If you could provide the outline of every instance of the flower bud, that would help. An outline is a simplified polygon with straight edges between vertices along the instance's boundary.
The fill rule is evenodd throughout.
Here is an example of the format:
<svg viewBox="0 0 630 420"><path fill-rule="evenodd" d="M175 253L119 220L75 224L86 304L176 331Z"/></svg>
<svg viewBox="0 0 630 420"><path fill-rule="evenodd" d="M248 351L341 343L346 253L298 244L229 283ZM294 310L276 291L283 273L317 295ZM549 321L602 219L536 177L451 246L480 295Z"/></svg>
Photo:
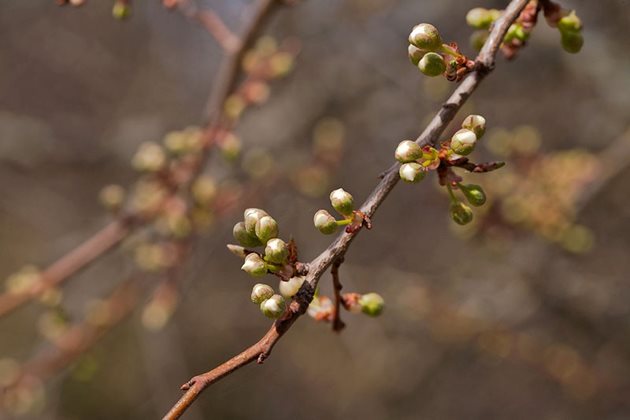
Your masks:
<svg viewBox="0 0 630 420"><path fill-rule="evenodd" d="M253 303L260 304L264 301L271 298L274 294L274 291L272 287L266 284L257 283L259 284L254 285L252 289L251 296L251 300Z"/></svg>
<svg viewBox="0 0 630 420"><path fill-rule="evenodd" d="M244 211L244 221L247 232L251 235L256 235L255 228L258 221L263 217L268 215L264 210L255 208L249 208Z"/></svg>
<svg viewBox="0 0 630 420"><path fill-rule="evenodd" d="M476 29L489 29L494 20L494 14L490 10L483 8L474 8L469 11L466 16L466 21L468 25Z"/></svg>
<svg viewBox="0 0 630 420"><path fill-rule="evenodd" d="M419 70L425 75L430 77L434 77L438 76L442 74L446 71L446 64L444 58L440 55L433 52L429 52L423 56L418 65Z"/></svg>
<svg viewBox="0 0 630 420"><path fill-rule="evenodd" d="M126 3L121 1L117 1L114 5L112 10L112 14L114 18L119 20L123 20L127 18L131 15L131 9L130 5Z"/></svg>
<svg viewBox="0 0 630 420"><path fill-rule="evenodd" d="M582 28L582 23L580 19L576 14L575 11L571 11L571 13L565 16L558 20L557 25L558 29L562 32L579 32Z"/></svg>
<svg viewBox="0 0 630 420"><path fill-rule="evenodd" d="M485 30L480 30L473 32L470 37L470 44L473 49L477 51L480 51L483 47L488 38L489 34L489 32Z"/></svg>
<svg viewBox="0 0 630 420"><path fill-rule="evenodd" d="M144 142L139 147L132 159L132 165L136 170L146 172L156 172L162 169L166 163L166 156L161 146L154 142Z"/></svg>
<svg viewBox="0 0 630 420"><path fill-rule="evenodd" d="M255 226L255 231L256 235L262 243L267 243L269 240L278 236L278 225L276 221L272 217L268 216L264 216L259 219Z"/></svg>
<svg viewBox="0 0 630 420"><path fill-rule="evenodd" d="M242 245L248 247L254 247L262 245L259 239L255 236L250 234L246 229L244 222L240 222L234 225L233 231L233 235L236 240Z"/></svg>
<svg viewBox="0 0 630 420"><path fill-rule="evenodd" d="M422 149L418 144L410 140L405 140L400 143L397 147L395 153L395 159L402 163L413 162L421 158L423 154Z"/></svg>
<svg viewBox="0 0 630 420"><path fill-rule="evenodd" d="M466 185L458 185L466 198L470 204L477 207L483 205L486 201L486 195L481 186L473 184Z"/></svg>
<svg viewBox="0 0 630 420"><path fill-rule="evenodd" d="M241 258L245 258L247 254L244 247L237 245L232 244L228 244L227 246L228 250L236 256Z"/></svg>
<svg viewBox="0 0 630 420"><path fill-rule="evenodd" d="M461 225L465 225L471 222L473 218L473 214L470 208L466 205L460 202L455 203L451 204L450 211L451 217L457 224Z"/></svg>
<svg viewBox="0 0 630 420"><path fill-rule="evenodd" d="M408 47L408 55L410 60L413 64L417 66L422 57L426 54L427 51L423 50L422 50L411 44Z"/></svg>
<svg viewBox="0 0 630 420"><path fill-rule="evenodd" d="M474 132L468 129L461 129L455 133L451 139L450 148L457 154L464 156L470 154L474 150L477 137Z"/></svg>
<svg viewBox="0 0 630 420"><path fill-rule="evenodd" d="M566 52L574 54L579 52L583 46L584 40L582 34L579 32L573 32L570 31L566 32L561 32L561 43L563 48Z"/></svg>
<svg viewBox="0 0 630 420"><path fill-rule="evenodd" d="M414 26L408 38L410 44L412 44L418 48L423 50L434 51L440 48L442 44L442 40L438 31L433 25L425 23Z"/></svg>
<svg viewBox="0 0 630 420"><path fill-rule="evenodd" d="M522 25L517 23L513 23L509 28L504 38L504 42L510 42L516 39L520 41L525 42L529 37L529 33L525 31Z"/></svg>
<svg viewBox="0 0 630 420"><path fill-rule="evenodd" d="M354 206L353 199L352 195L347 192L341 188L331 191L330 200L333 208L342 215L346 216L350 216L354 210Z"/></svg>
<svg viewBox="0 0 630 420"><path fill-rule="evenodd" d="M263 276L268 272L266 264L263 260L258 254L254 253L250 253L245 257L245 261L241 268L242 270L255 277Z"/></svg>
<svg viewBox="0 0 630 420"><path fill-rule="evenodd" d="M314 216L314 224L317 229L322 233L327 235L333 233L337 230L338 226L335 219L328 211L321 209L316 212Z"/></svg>
<svg viewBox="0 0 630 420"><path fill-rule="evenodd" d="M417 183L424 179L426 172L424 168L419 164L414 162L412 163L406 163L402 165L399 170L399 174L401 179L406 182L411 183Z"/></svg>
<svg viewBox="0 0 630 420"><path fill-rule="evenodd" d="M473 131L476 136L477 140L481 139L485 132L486 128L486 121L484 117L479 115L470 115L465 118L462 124L462 129L467 129Z"/></svg>
<svg viewBox="0 0 630 420"><path fill-rule="evenodd" d="M279 287L279 291L281 295L285 298L292 298L298 292L305 280L305 277L301 276L296 276L287 281L280 281Z"/></svg>
<svg viewBox="0 0 630 420"><path fill-rule="evenodd" d="M114 184L105 186L100 192L99 195L99 199L103 206L107 209L111 211L115 211L119 210L122 206L125 198L125 192L124 188L118 185L112 185Z"/></svg>
<svg viewBox="0 0 630 420"><path fill-rule="evenodd" d="M197 203L203 206L207 206L213 201L217 194L217 188L216 181L212 177L208 176L199 176L193 183L191 188L191 192L194 199Z"/></svg>
<svg viewBox="0 0 630 420"><path fill-rule="evenodd" d="M381 314L384 308L385 303L383 298L379 294L375 293L370 293L360 296L359 303L361 307L362 312L370 316L375 317Z"/></svg>
<svg viewBox="0 0 630 420"><path fill-rule="evenodd" d="M289 253L289 249L287 244L282 240L278 238L274 238L269 240L266 245L265 250L265 259L271 263L280 264L284 264L288 257Z"/></svg>
<svg viewBox="0 0 630 420"><path fill-rule="evenodd" d="M265 316L269 318L276 319L283 315L285 311L286 305L284 298L277 294L264 301L260 304L260 310Z"/></svg>

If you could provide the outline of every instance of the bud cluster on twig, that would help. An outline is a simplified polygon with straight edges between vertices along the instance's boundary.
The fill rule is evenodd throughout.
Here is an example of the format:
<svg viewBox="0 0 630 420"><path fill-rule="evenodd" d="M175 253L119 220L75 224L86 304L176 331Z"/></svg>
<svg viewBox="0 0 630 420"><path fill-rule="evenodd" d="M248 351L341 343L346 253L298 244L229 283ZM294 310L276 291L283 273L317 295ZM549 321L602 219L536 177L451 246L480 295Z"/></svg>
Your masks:
<svg viewBox="0 0 630 420"><path fill-rule="evenodd" d="M338 188L330 193L330 202L335 211L343 217L339 221L327 211L323 209L318 210L315 214L313 220L315 227L322 233L327 235L335 233L340 226L345 226L346 232L350 233L359 229L364 226L371 229L371 222L367 216L360 211L355 209L353 196L342 188Z"/></svg>

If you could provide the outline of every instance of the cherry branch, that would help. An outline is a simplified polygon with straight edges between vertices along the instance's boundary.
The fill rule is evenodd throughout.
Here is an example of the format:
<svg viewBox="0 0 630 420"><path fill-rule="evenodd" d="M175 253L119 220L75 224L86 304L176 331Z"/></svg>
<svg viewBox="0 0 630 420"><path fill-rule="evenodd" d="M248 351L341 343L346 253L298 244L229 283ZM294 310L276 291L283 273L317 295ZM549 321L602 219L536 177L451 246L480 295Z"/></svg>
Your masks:
<svg viewBox="0 0 630 420"><path fill-rule="evenodd" d="M332 265L331 272L333 282L334 296L334 309L332 323L332 328L334 332L339 332L345 327L345 323L341 319L341 307L343 298L341 295L341 291L343 287L340 281L339 274L339 269L343 261L343 256L335 261Z"/></svg>
<svg viewBox="0 0 630 420"><path fill-rule="evenodd" d="M344 232L331 243L326 250L308 264L308 273L305 282L283 316L276 321L262 339L241 353L211 371L194 377L181 387L186 392L163 418L168 420L180 418L187 409L209 385L230 374L255 360L260 364L268 357L273 347L300 316L305 313L321 277L334 261L344 257L351 243L358 234L360 229L350 232ZM494 67L496 54L509 27L514 22L529 0L512 0L501 17L496 21L488 38L476 60L474 70L458 87L444 104L422 133L415 140L421 146L437 143L439 137L465 102ZM395 164L383 174L382 179L359 210L371 218L390 192L396 185L399 179L398 171L400 164Z"/></svg>

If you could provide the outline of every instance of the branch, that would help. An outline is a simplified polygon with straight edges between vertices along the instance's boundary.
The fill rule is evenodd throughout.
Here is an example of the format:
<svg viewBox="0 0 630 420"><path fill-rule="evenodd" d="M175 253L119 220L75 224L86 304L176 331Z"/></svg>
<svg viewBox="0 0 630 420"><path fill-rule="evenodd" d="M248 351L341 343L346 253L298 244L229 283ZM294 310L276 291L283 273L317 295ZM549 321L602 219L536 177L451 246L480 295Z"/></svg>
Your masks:
<svg viewBox="0 0 630 420"><path fill-rule="evenodd" d="M185 393L166 415L163 419L168 420L179 418L196 399L203 390L213 383L255 360L260 364L268 357L273 347L300 315L305 312L322 275L334 261L343 258L353 240L359 233L360 229L350 233L344 232L331 243L328 248L310 263L306 280L284 316L276 321L260 341L218 367L206 373L196 376L182 386ZM516 19L529 0L512 0L501 17L496 22L485 44L477 58L475 69L457 88L416 140L419 145L435 144L442 133L455 116L458 111L494 66L496 54L509 27ZM398 169L400 165L396 163L384 174L382 179L360 209L370 219L399 180ZM269 0L262 0L261 3L271 7L275 1Z"/></svg>
<svg viewBox="0 0 630 420"><path fill-rule="evenodd" d="M345 327L345 323L341 319L340 313L342 300L341 291L343 287L340 281L339 276L339 268L343 262L343 257L341 257L332 264L331 273L333 281L334 297L334 309L332 323L332 328L334 332L339 332Z"/></svg>

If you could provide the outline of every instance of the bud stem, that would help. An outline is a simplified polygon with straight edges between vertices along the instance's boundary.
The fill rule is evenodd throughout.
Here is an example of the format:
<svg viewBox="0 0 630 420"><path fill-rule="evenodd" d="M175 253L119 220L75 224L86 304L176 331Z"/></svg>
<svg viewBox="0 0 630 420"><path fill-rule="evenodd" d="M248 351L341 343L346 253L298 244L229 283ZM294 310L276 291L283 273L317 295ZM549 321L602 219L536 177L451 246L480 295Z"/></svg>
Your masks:
<svg viewBox="0 0 630 420"><path fill-rule="evenodd" d="M347 218L349 219L337 220L336 221L337 226L345 226L351 224L353 220L353 218Z"/></svg>
<svg viewBox="0 0 630 420"><path fill-rule="evenodd" d="M447 184L447 189L452 203L455 204L459 203L459 201L455 195L450 184Z"/></svg>
<svg viewBox="0 0 630 420"><path fill-rule="evenodd" d="M456 58L461 58L465 57L464 55L458 52L452 47L447 44L442 44L441 48L440 46L440 51L444 53L452 56Z"/></svg>

